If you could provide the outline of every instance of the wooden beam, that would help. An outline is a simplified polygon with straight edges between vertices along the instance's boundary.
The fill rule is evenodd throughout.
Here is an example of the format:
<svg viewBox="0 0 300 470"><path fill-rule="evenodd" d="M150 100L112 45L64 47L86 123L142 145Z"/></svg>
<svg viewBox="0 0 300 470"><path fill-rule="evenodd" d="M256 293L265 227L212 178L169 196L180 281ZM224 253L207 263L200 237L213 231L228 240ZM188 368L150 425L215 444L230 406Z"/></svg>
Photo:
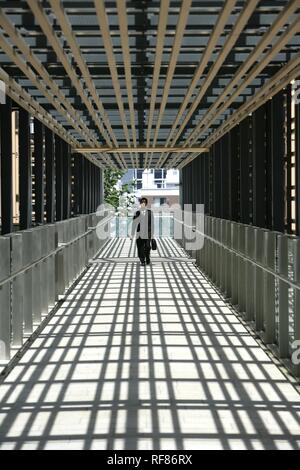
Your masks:
<svg viewBox="0 0 300 470"><path fill-rule="evenodd" d="M166 0L161 4L160 9L159 19L156 43L156 49L153 75L152 84L149 115L147 129L146 143L149 148L150 142L152 126L155 108L158 86L163 53L165 37L168 19L168 15L170 0ZM148 157L146 157L145 166L147 168L148 161Z"/></svg>
<svg viewBox="0 0 300 470"><path fill-rule="evenodd" d="M99 110L100 116L93 114L92 118L99 120L99 129L105 140L108 145L112 145L112 141L115 146L119 145L115 136L108 117L91 76L85 60L82 54L71 26L67 18L62 4L60 0L50 0L50 4L62 31L66 40L68 43L80 70L97 108ZM110 134L108 134L101 120L102 119ZM108 164L113 163L108 161Z"/></svg>
<svg viewBox="0 0 300 470"><path fill-rule="evenodd" d="M81 148L73 149L73 153L96 153L100 151L102 153L113 153L117 152L121 154L126 153L136 152L141 153L182 153L183 151L187 153L193 153L197 152L201 153L206 152L210 149L203 147L193 147L189 148L175 147L121 147L116 148L104 147L99 148Z"/></svg>
<svg viewBox="0 0 300 470"><path fill-rule="evenodd" d="M22 106L37 118L44 123L45 116L49 117L47 125L55 130L58 135L68 142L72 142L73 146L77 139L71 138L69 133L48 113L21 87L0 68L0 74L1 78L6 84L8 89L7 93ZM48 100L59 113L64 116L71 126L76 129L81 136L88 142L98 144L97 140L90 140L81 129L78 122L81 120L73 119L71 115L66 112L55 96L51 94L47 88L20 55L15 53L10 44L2 37L0 37L0 45L6 54L23 72L33 84ZM12 40L17 42L17 45L23 53L29 54L28 61L34 66L31 62L34 55L30 50L22 38L15 30L6 18L7 33ZM0 8L0 25L5 17ZM28 108L38 109L38 115L34 112ZM46 85L51 86L51 78L50 82ZM94 161L99 166L98 160Z"/></svg>
<svg viewBox="0 0 300 470"><path fill-rule="evenodd" d="M126 2L123 0L117 0L117 6L120 29L121 42L124 62L126 84L129 107L132 136L133 143L136 148L137 145L136 127L135 120L135 115L133 94L130 53L129 40L128 26L127 17ZM135 164L138 169L139 164L138 161L138 156L136 153L135 158ZM132 159L132 164L134 168L133 157Z"/></svg>
<svg viewBox="0 0 300 470"><path fill-rule="evenodd" d="M30 95L19 85L0 67L0 78L6 85L7 94L21 106L30 113L51 129L64 140L74 146L83 146L77 140L70 136L70 134L65 130L61 124L60 124L36 102L34 98ZM20 68L24 66L26 71L34 82L38 88L41 86L39 82L30 69L21 59L17 59ZM94 164L100 167L100 162L96 159L94 159ZM9 47L7 51L9 55L12 51L12 49ZM0 39L0 45L1 43L1 38Z"/></svg>
<svg viewBox="0 0 300 470"><path fill-rule="evenodd" d="M204 70L203 65L207 66L209 58L204 61L204 56L202 57L197 71L179 111L171 130L166 145L175 144L184 130L192 116L200 104L206 93L225 61L228 55L232 50L256 8L260 0L248 0L226 41L216 60L213 64L200 88L196 97L194 98L190 108L185 118L175 136L174 135L176 129L187 107L195 87L196 76L199 76L197 83L203 74ZM228 16L227 1L221 13L215 28L215 34L222 34L220 27ZM174 157L167 166L168 170L172 165L177 163ZM215 38L212 36L211 40L214 45L215 42ZM206 51L212 48L208 46ZM160 164L162 166L166 160Z"/></svg>
<svg viewBox="0 0 300 470"><path fill-rule="evenodd" d="M104 129L97 115L90 100L84 91L83 85L78 78L76 72L69 62L59 41L56 35L55 35L47 17L40 3L32 0L26 0L47 39L64 68L82 101L85 105L94 121L100 132ZM83 135L85 140L92 141L94 146L98 145L98 141L88 127L84 123L85 135L81 130L81 135ZM76 117L74 120L76 128L79 127L77 123L81 121L78 117L78 113L73 109ZM51 101L55 108L59 105L54 95L54 103ZM30 55L26 54L26 58L30 63L30 56L33 52L29 49ZM65 112L63 114L69 121L69 115ZM68 100L64 97L66 103L69 103L67 106L71 106ZM54 82L53 81L50 77L50 82ZM46 99L49 99L48 94ZM74 123L72 125L74 128ZM60 111L61 115L62 111Z"/></svg>
<svg viewBox="0 0 300 470"><path fill-rule="evenodd" d="M104 0L94 0L95 7L102 36L102 38L108 61L111 77L119 110L125 137L128 146L130 146L130 138L128 130L125 112L119 80L116 61L114 53L113 46L110 34L110 30L107 16L105 8ZM125 168L127 166L125 160L124 161Z"/></svg>
<svg viewBox="0 0 300 470"><path fill-rule="evenodd" d="M247 77L243 79L241 83L233 94L226 101L226 97L231 90L233 84L237 84L243 76L247 69L243 72L243 68L251 58L251 66L264 51L267 45L272 42L280 30L286 23L292 14L299 6L299 0L292 0L289 4L278 17L274 24L264 36L259 44L255 49L246 63L242 65L236 75L221 95L206 113L206 117L198 124L183 146L194 145L202 134L208 130L216 119L229 108L229 107L238 97L246 87L250 85L255 78L282 49L300 29L300 19L299 14L295 20L276 41L272 44L272 48L265 54L264 58L255 65ZM190 162L190 157L178 165L178 169ZM239 77L238 82L236 77Z"/></svg>
<svg viewBox="0 0 300 470"><path fill-rule="evenodd" d="M300 25L299 16L293 23L277 40L277 42L273 43L274 39L286 24L291 16L299 7L299 0L292 0L281 13L263 37L257 46L250 55L244 64L242 64L238 71L223 92L206 113L205 118L201 120L185 142L184 146L194 144L204 132L209 129L218 116L228 109L230 105L244 90L262 71L270 62L282 49L299 30ZM272 42L272 48L267 52L262 60L259 59L266 49ZM250 69L255 64L256 64L249 74L245 80L245 76ZM238 88L232 93L236 86Z"/></svg>
<svg viewBox="0 0 300 470"><path fill-rule="evenodd" d="M157 145L156 144L163 116L167 103L168 98L177 62L181 47L185 29L187 21L189 16L192 0L182 0L182 2L179 16L174 40L172 51L169 63L168 70L165 83L163 89L163 95L161 101L159 113L156 124L154 136L153 141L153 146ZM152 156L151 154L149 165L151 167L152 160Z"/></svg>
<svg viewBox="0 0 300 470"><path fill-rule="evenodd" d="M79 145L79 142L68 134L64 128L43 108L36 102L34 98L30 95L15 81L0 67L0 79L5 83L6 87L6 92L8 96L9 96L30 114L35 116L40 120L55 133L69 142L73 146Z"/></svg>
<svg viewBox="0 0 300 470"><path fill-rule="evenodd" d="M294 79L298 77L300 68L300 53L299 53L271 79L252 97L248 100L206 140L205 143L209 145L220 138L234 127L245 118L245 117L259 108L286 86Z"/></svg>
<svg viewBox="0 0 300 470"><path fill-rule="evenodd" d="M210 136L201 145L208 147L212 145L227 133L231 131L240 122L251 113L252 113L278 93L294 79L300 75L300 53L299 53L271 79L255 94L245 103L226 121ZM176 168L181 169L199 155L197 154L182 161Z"/></svg>
<svg viewBox="0 0 300 470"><path fill-rule="evenodd" d="M21 69L24 74L39 90L66 120L71 126L75 128L86 141L89 137L90 131L80 119L78 119L78 114L60 90L58 86L52 79L37 57L31 50L29 46L4 13L0 8L0 25L15 45L21 52L26 60L23 60L21 56L15 53L10 44L2 36L0 39L0 45L8 57ZM66 110L60 105L62 104L65 106ZM29 63L33 67L29 68Z"/></svg>
<svg viewBox="0 0 300 470"><path fill-rule="evenodd" d="M230 15L238 0L227 0L223 7L210 37L207 45L201 58L196 71L188 89L185 97L182 103L176 118L173 124L168 138L166 142L166 146L170 145L173 134L179 123L182 116L188 105L197 86L199 81L203 76L203 75L220 37L224 33L224 29ZM189 122L190 118L194 112L192 109L197 109L199 102L197 97L194 101L184 121L185 123ZM168 156L162 156L158 162L157 167L161 167L168 157Z"/></svg>

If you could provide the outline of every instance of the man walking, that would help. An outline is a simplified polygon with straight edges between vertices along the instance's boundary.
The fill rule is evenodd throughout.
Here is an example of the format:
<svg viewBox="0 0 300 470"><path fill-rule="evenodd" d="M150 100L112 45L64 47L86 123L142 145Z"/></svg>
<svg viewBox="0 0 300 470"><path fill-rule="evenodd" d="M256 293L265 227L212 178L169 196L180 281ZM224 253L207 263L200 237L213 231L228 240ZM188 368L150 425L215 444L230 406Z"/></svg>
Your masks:
<svg viewBox="0 0 300 470"><path fill-rule="evenodd" d="M150 264L151 240L154 234L154 219L153 212L149 209L147 209L148 202L147 198L144 197L140 199L140 209L135 214L133 218L131 240L136 233L136 239L138 254L142 267Z"/></svg>

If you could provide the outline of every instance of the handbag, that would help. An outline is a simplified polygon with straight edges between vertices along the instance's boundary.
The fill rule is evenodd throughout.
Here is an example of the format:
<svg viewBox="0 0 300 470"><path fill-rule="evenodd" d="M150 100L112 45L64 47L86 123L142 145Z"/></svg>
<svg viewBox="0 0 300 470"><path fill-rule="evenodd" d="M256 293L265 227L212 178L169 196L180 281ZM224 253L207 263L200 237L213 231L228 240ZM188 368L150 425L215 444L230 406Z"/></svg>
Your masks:
<svg viewBox="0 0 300 470"><path fill-rule="evenodd" d="M157 250L157 243L155 239L153 238L152 237L150 244L151 242L151 248L153 251ZM151 212L149 209L148 214L148 221L150 228L151 226ZM150 237L150 231L149 233L149 239Z"/></svg>
<svg viewBox="0 0 300 470"><path fill-rule="evenodd" d="M157 250L157 243L155 239L151 239L151 248L153 251Z"/></svg>

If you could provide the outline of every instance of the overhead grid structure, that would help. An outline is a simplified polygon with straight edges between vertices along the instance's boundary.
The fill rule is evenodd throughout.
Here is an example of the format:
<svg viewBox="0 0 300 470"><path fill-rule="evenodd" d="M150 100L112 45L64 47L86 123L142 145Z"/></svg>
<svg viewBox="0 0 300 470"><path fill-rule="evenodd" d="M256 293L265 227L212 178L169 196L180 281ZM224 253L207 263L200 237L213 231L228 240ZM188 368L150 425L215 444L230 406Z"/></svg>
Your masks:
<svg viewBox="0 0 300 470"><path fill-rule="evenodd" d="M294 351L300 340L300 0L0 0L0 368L0 448L97 447L136 449L141 447L186 449L196 444L202 448L300 448L299 393L294 387L300 374ZM180 207L155 216L155 236L160 239L151 266L139 267L135 243L126 239L130 220L103 209L106 172L134 170L180 170Z"/></svg>
<svg viewBox="0 0 300 470"><path fill-rule="evenodd" d="M1 5L1 73L4 78L6 72L39 104L59 123L66 129L69 136L78 140L80 146L100 147L104 145L115 149L124 146L134 150L125 155L115 152L109 155L99 153L97 159L101 165L123 168L140 167L183 167L195 157L192 146L201 146L206 140L210 143L218 137L217 131L229 118L233 120L239 108L258 93L262 87L286 66L294 65L287 78L296 78L298 74L299 18L299 4L298 0L288 1L251 0L206 1L200 0L98 1L53 0L45 1L27 0L16 1L2 0ZM139 158L136 149L140 147L182 147L182 154L139 152ZM30 103L30 98L13 95L17 101ZM257 107L262 103L257 99Z"/></svg>

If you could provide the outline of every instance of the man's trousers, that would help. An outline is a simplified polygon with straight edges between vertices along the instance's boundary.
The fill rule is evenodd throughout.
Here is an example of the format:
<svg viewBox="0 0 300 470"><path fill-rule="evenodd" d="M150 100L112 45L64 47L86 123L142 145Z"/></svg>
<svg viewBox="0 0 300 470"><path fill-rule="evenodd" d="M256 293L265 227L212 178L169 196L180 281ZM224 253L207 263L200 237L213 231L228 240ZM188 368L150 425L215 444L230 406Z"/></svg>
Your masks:
<svg viewBox="0 0 300 470"><path fill-rule="evenodd" d="M137 243L138 255L139 258L142 263L146 261L146 262L150 262L150 250L151 252L150 240L148 239L137 238L136 243Z"/></svg>

